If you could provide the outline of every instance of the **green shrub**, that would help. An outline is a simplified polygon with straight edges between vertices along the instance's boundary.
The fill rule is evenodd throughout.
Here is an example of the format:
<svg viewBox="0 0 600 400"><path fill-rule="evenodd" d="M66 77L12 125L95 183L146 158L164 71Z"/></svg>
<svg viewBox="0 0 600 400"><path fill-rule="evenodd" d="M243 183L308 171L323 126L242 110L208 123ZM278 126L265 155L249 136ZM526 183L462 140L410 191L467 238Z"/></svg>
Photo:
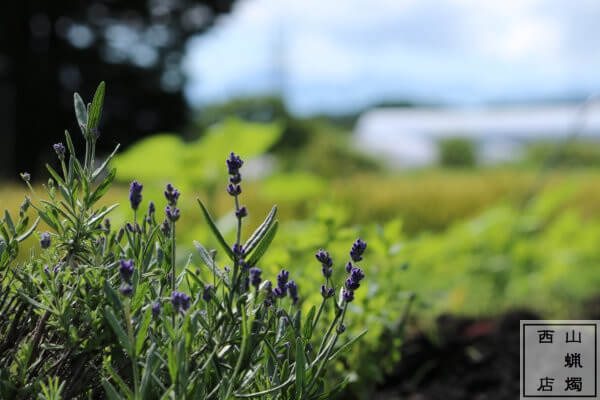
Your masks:
<svg viewBox="0 0 600 400"><path fill-rule="evenodd" d="M438 140L439 164L445 167L472 167L476 165L477 161L477 155L475 143L470 138L456 137L446 138Z"/></svg>

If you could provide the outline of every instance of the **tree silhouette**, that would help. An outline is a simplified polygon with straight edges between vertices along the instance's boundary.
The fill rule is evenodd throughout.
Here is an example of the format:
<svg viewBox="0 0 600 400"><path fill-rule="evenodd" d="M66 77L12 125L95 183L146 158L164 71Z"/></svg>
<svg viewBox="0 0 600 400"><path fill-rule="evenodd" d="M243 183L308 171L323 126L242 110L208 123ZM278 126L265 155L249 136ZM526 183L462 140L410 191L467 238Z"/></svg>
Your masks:
<svg viewBox="0 0 600 400"><path fill-rule="evenodd" d="M189 36L203 33L220 14L229 12L234 0L110 0L78 1L19 0L1 2L0 10L0 117L3 141L0 150L0 175L14 177L17 172L30 170L51 157L51 144L61 140L64 127L71 121L71 134L78 135L73 110L73 92L78 91L87 102L92 97L94 89L101 80L107 81L107 99L100 127L103 138L99 141L100 151L109 151L117 141L125 145L150 132L181 129L187 118L187 108L182 93L184 78L179 65Z"/></svg>

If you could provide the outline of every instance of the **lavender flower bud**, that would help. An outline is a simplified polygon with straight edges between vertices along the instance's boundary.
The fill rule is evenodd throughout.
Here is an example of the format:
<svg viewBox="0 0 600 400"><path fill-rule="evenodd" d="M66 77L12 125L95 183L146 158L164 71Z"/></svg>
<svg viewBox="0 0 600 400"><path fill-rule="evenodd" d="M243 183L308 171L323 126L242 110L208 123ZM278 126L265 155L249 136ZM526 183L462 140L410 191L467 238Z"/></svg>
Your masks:
<svg viewBox="0 0 600 400"><path fill-rule="evenodd" d="M170 230L170 225L168 219L165 219L162 224L160 228L163 234L166 236L169 234Z"/></svg>
<svg viewBox="0 0 600 400"><path fill-rule="evenodd" d="M261 278L262 270L259 268L253 267L255 268L251 268L249 272L250 276L250 282L258 291L259 286L261 282Z"/></svg>
<svg viewBox="0 0 600 400"><path fill-rule="evenodd" d="M55 266L54 268L53 266L52 272L55 273L59 271L59 266Z"/></svg>
<svg viewBox="0 0 600 400"><path fill-rule="evenodd" d="M322 269L322 273L325 278L327 278L331 277L332 273L332 269L331 268L323 267Z"/></svg>
<svg viewBox="0 0 600 400"><path fill-rule="evenodd" d="M135 228L134 228L133 224L132 224L129 222L126 223L126 228L129 232L133 233L135 232Z"/></svg>
<svg viewBox="0 0 600 400"><path fill-rule="evenodd" d="M171 302L176 312L180 312L183 315L190 306L190 302L191 298L183 292L172 291L172 295Z"/></svg>
<svg viewBox="0 0 600 400"><path fill-rule="evenodd" d="M30 205L29 198L25 198L27 199L21 204L19 213L20 217L23 217L24 215L28 210Z"/></svg>
<svg viewBox="0 0 600 400"><path fill-rule="evenodd" d="M169 205L173 207L177 205L178 199L180 195L180 192L175 188L174 188L172 184L168 183L164 192L165 197L167 200Z"/></svg>
<svg viewBox="0 0 600 400"><path fill-rule="evenodd" d="M216 249L211 249L209 252L211 256L211 258L214 260L215 259L218 252Z"/></svg>
<svg viewBox="0 0 600 400"><path fill-rule="evenodd" d="M50 271L49 271L48 267L44 267L43 270L45 274L46 272L46 275L50 275Z"/></svg>
<svg viewBox="0 0 600 400"><path fill-rule="evenodd" d="M230 183L227 187L227 192L232 196L236 196L241 194L242 193L241 186L238 184L234 185Z"/></svg>
<svg viewBox="0 0 600 400"><path fill-rule="evenodd" d="M208 284L206 285L205 285L202 297L204 301L208 302L210 301L212 297L211 293L213 288L213 286L209 284Z"/></svg>
<svg viewBox="0 0 600 400"><path fill-rule="evenodd" d="M142 193L143 185L134 180L130 185L129 196L130 203L133 210L137 210L142 200Z"/></svg>
<svg viewBox="0 0 600 400"><path fill-rule="evenodd" d="M117 234L116 240L118 241L116 242L120 242L125 232L124 228L120 228L120 229Z"/></svg>
<svg viewBox="0 0 600 400"><path fill-rule="evenodd" d="M352 268L350 276L350 278L356 282L360 282L365 276L364 272L359 268Z"/></svg>
<svg viewBox="0 0 600 400"><path fill-rule="evenodd" d="M344 324L342 324L344 323L340 324L337 330L338 333L342 333L345 332L346 328Z"/></svg>
<svg viewBox="0 0 600 400"><path fill-rule="evenodd" d="M107 217L104 221L104 229L108 232L110 231L111 227L110 219L108 218Z"/></svg>
<svg viewBox="0 0 600 400"><path fill-rule="evenodd" d="M61 143L56 143L58 144L54 144L53 147L60 161L64 159L65 149L64 145Z"/></svg>
<svg viewBox="0 0 600 400"><path fill-rule="evenodd" d="M344 289L342 293L342 296L345 301L349 303L350 302L354 300L354 293L353 291Z"/></svg>
<svg viewBox="0 0 600 400"><path fill-rule="evenodd" d="M152 216L155 212L155 205L153 201L150 201L148 205L148 216Z"/></svg>
<svg viewBox="0 0 600 400"><path fill-rule="evenodd" d="M239 173L239 169L241 168L244 163L244 161L238 156L233 152L231 152L230 155L229 159L225 160L228 168L228 174L230 175L234 175Z"/></svg>
<svg viewBox="0 0 600 400"><path fill-rule="evenodd" d="M46 232L41 235L41 237L40 244L43 249L46 249L50 247L51 245L51 241L50 234L47 232Z"/></svg>
<svg viewBox="0 0 600 400"><path fill-rule="evenodd" d="M321 285L321 294L323 298L328 298L333 296L334 294L335 293L333 288L328 288L324 285Z"/></svg>
<svg viewBox="0 0 600 400"><path fill-rule="evenodd" d="M246 217L248 214L247 210L245 206L241 206L240 209L235 212L236 217L240 219Z"/></svg>
<svg viewBox="0 0 600 400"><path fill-rule="evenodd" d="M31 180L31 176L28 172L24 172L20 174L20 175L23 180L23 181L28 182Z"/></svg>
<svg viewBox="0 0 600 400"><path fill-rule="evenodd" d="M346 267L345 268L348 273L350 273L353 267L353 266L352 262L349 261L346 265Z"/></svg>
<svg viewBox="0 0 600 400"><path fill-rule="evenodd" d="M351 258L355 262L361 261L362 259L362 255L367 247L367 243L361 239L359 237L352 246L350 253Z"/></svg>
<svg viewBox="0 0 600 400"><path fill-rule="evenodd" d="M288 342L286 342L282 345L287 348L288 348L292 345L291 344L288 340Z"/></svg>
<svg viewBox="0 0 600 400"><path fill-rule="evenodd" d="M170 221L175 222L179 219L180 215L180 211L179 209L174 207L172 209L171 206L166 206L165 211L165 213L167 217Z"/></svg>
<svg viewBox="0 0 600 400"><path fill-rule="evenodd" d="M331 257L329 256L329 252L322 250L324 249L319 249L315 256L318 261L322 263L324 267L330 267L333 265L333 261Z"/></svg>
<svg viewBox="0 0 600 400"><path fill-rule="evenodd" d="M287 288L286 284L287 284L289 277L289 271L282 269L278 275L277 276L277 288L279 288L281 293L282 297L286 295L287 293Z"/></svg>
<svg viewBox="0 0 600 400"><path fill-rule="evenodd" d="M360 287L360 283L350 278L348 278L345 280L345 284L346 288L353 291L359 288Z"/></svg>
<svg viewBox="0 0 600 400"><path fill-rule="evenodd" d="M134 260L131 259L127 260L120 260L120 264L119 271L121 275L121 279L125 282L131 284L131 278L134 272L135 268L133 265L133 261Z"/></svg>
<svg viewBox="0 0 600 400"><path fill-rule="evenodd" d="M127 284L124 284L120 286L119 291L122 295L126 296L130 296L132 293L133 289L131 285Z"/></svg>
<svg viewBox="0 0 600 400"><path fill-rule="evenodd" d="M298 288L296 283L293 280L289 282L286 285L289 291L289 294L293 304L295 305L298 301L299 300L298 295Z"/></svg>
<svg viewBox="0 0 600 400"><path fill-rule="evenodd" d="M241 182L242 178L240 173L238 173L231 176L230 175L229 182L233 184L238 184Z"/></svg>
<svg viewBox="0 0 600 400"><path fill-rule="evenodd" d="M153 304L151 309L152 311L153 317L156 318L160 315L161 309L161 303L159 302L157 302Z"/></svg>
<svg viewBox="0 0 600 400"><path fill-rule="evenodd" d="M242 245L238 243L235 243L232 247L232 251L234 255L238 256L239 258L243 257L244 253L244 250Z"/></svg>
<svg viewBox="0 0 600 400"><path fill-rule="evenodd" d="M287 294L287 288L285 287L283 288L279 287L275 287L272 292L275 297L285 297Z"/></svg>

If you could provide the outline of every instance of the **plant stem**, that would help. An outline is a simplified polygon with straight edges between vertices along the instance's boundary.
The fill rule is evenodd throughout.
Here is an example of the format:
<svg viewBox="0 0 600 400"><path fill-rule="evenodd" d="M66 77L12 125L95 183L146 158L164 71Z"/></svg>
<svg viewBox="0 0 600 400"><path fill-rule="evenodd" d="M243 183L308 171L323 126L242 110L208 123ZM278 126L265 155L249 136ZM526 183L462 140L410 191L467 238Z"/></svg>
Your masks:
<svg viewBox="0 0 600 400"><path fill-rule="evenodd" d="M176 239L175 225L175 221L172 221L171 236L171 285L172 291L175 291L176 279L175 280L176 269L175 262L176 250L175 237ZM175 328L175 319L177 315L173 314L172 321L173 328Z"/></svg>

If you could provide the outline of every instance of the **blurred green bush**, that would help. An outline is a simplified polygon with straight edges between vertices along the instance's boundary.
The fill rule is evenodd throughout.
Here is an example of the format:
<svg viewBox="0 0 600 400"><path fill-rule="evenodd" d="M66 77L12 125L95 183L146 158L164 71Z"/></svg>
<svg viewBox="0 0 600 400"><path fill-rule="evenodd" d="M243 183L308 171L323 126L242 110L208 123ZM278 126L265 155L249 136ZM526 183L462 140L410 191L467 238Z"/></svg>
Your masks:
<svg viewBox="0 0 600 400"><path fill-rule="evenodd" d="M525 146L524 151L523 162L528 165L540 165L546 162L551 162L554 167L600 167L600 142L589 140L576 140L576 141L564 144L550 141L536 141Z"/></svg>
<svg viewBox="0 0 600 400"><path fill-rule="evenodd" d="M437 141L438 151L438 160L440 165L444 167L464 167L472 167L476 165L477 161L477 151L475 143L470 139L465 137L456 136L441 139Z"/></svg>

